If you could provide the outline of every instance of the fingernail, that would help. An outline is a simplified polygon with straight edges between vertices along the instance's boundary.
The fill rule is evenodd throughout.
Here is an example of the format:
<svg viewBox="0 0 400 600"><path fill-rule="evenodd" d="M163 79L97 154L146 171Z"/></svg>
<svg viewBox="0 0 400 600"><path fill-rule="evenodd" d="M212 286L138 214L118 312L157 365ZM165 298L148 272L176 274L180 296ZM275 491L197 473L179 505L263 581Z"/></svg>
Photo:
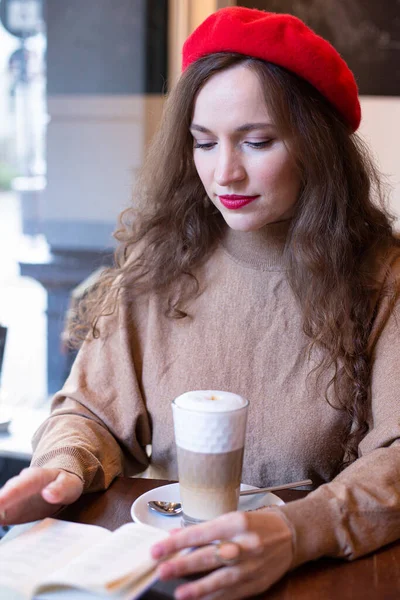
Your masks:
<svg viewBox="0 0 400 600"><path fill-rule="evenodd" d="M55 481L53 481L47 485L45 489L49 489L49 488L51 489L58 486L58 483Z"/></svg>
<svg viewBox="0 0 400 600"><path fill-rule="evenodd" d="M187 590L178 588L175 592L174 595L175 599L178 600L189 600L193 597L190 591L191 590Z"/></svg>
<svg viewBox="0 0 400 600"><path fill-rule="evenodd" d="M158 559L162 557L165 553L163 548L159 546L153 546L151 550L152 557L156 559Z"/></svg>
<svg viewBox="0 0 400 600"><path fill-rule="evenodd" d="M174 576L174 572L173 568L169 565L167 564L163 564L159 566L158 570L159 578L165 580Z"/></svg>
<svg viewBox="0 0 400 600"><path fill-rule="evenodd" d="M57 491L55 490L49 489L48 487L43 490L42 495L43 495L54 500L57 499Z"/></svg>

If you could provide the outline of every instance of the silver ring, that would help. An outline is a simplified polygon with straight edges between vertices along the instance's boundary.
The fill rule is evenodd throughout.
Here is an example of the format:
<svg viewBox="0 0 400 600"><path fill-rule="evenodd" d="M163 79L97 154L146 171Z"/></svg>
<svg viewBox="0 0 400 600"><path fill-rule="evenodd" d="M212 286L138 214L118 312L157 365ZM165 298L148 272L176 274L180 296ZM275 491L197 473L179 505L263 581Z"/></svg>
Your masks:
<svg viewBox="0 0 400 600"><path fill-rule="evenodd" d="M239 561L242 550L241 546L237 543L233 541L226 541L215 544L215 556L218 561L220 565L229 566L236 565ZM234 551L232 557L224 555L228 546ZM223 550L225 546L225 551ZM232 552L230 553L227 554L232 554Z"/></svg>

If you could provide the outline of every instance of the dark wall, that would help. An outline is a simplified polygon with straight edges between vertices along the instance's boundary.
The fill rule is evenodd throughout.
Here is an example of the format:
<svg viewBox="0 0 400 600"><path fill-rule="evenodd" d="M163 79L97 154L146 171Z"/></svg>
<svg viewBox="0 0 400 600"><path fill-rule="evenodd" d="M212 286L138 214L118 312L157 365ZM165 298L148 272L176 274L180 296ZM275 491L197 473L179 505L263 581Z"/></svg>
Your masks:
<svg viewBox="0 0 400 600"><path fill-rule="evenodd" d="M361 94L396 96L400 95L400 0L256 0L238 0L238 5L275 12L292 14L300 18L313 29L332 43L349 65L355 75Z"/></svg>
<svg viewBox="0 0 400 600"><path fill-rule="evenodd" d="M168 0L62 0L47 0L45 10L48 34L47 68L48 72L48 93L52 95L63 94L118 94L161 93L167 74L167 19Z"/></svg>

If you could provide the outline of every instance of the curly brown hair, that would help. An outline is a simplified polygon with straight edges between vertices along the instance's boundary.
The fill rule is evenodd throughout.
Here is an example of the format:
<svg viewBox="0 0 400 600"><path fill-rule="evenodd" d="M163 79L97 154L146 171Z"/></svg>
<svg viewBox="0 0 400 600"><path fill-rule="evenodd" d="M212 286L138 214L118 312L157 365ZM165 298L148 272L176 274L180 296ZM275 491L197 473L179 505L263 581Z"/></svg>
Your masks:
<svg viewBox="0 0 400 600"><path fill-rule="evenodd" d="M334 367L335 375L328 386L326 398L333 406L346 412L348 426L344 440L345 458L342 466L357 457L357 445L367 431L370 415L370 388L371 358L368 347L377 294L382 293L382 269L392 247L400 245L393 232L392 218L386 210L381 178L362 139L351 132L331 104L310 84L284 69L257 59L229 53L219 53L199 59L187 69L166 101L161 127L152 142L134 192L134 205L123 212L115 236L119 243L115 253L115 268L104 271L99 281L80 307L80 315L74 324L75 337L82 338L90 329L94 338L100 334L96 326L99 317L112 313L118 305L118 294L134 295L151 291L166 293L166 314L172 318L185 318L189 316L190 300L200 291L195 271L210 255L221 237L224 225L221 215L207 198L193 161L193 141L189 130L196 96L207 80L218 72L241 65L251 69L259 78L270 114L278 131L283 137L298 166L302 184L285 247L285 256L289 266L288 279L302 310L304 331L310 341L310 348L323 349L319 372ZM328 399L328 391L332 386L334 401Z"/></svg>

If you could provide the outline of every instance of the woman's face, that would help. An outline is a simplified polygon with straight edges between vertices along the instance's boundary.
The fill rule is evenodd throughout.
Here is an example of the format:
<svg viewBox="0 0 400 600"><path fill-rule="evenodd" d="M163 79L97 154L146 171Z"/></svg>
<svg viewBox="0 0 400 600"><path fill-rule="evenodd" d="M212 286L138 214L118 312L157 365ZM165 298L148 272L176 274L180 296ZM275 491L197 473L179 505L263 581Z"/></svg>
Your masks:
<svg viewBox="0 0 400 600"><path fill-rule="evenodd" d="M195 166L209 198L221 213L230 228L242 231L254 231L268 224L290 218L299 195L300 185L300 176L284 142L279 135L269 114L258 78L249 68L238 66L212 76L197 95L190 129L194 140L193 150Z"/></svg>

